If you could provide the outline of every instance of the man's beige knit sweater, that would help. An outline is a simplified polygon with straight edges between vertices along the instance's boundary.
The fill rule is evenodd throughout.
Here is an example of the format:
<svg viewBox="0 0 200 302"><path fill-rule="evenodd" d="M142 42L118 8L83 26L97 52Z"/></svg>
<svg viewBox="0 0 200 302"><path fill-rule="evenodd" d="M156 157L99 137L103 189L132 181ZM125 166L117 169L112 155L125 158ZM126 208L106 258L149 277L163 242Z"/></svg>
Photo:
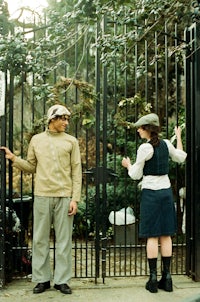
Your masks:
<svg viewBox="0 0 200 302"><path fill-rule="evenodd" d="M75 201L79 201L81 196L82 172L80 153L78 142L76 138L63 132L56 133L47 130L39 134L33 136L30 142L27 155L27 160L21 159L20 157L16 157L12 165L24 171L30 173L35 173L34 194L38 196L61 197L71 197Z"/></svg>

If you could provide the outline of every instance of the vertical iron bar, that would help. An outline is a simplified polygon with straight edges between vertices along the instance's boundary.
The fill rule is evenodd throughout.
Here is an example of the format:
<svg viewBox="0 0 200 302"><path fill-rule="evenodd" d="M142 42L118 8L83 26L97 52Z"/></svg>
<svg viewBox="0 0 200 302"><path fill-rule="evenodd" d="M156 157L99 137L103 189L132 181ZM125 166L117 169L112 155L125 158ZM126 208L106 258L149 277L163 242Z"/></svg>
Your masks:
<svg viewBox="0 0 200 302"><path fill-rule="evenodd" d="M0 214L0 289L4 287L5 285L5 241L6 221L6 161L4 152L1 152L1 189ZM1 145L4 146L6 145L6 120L5 115L1 117Z"/></svg>
<svg viewBox="0 0 200 302"><path fill-rule="evenodd" d="M115 106L114 111L116 114L117 110L117 61L116 56L115 56L114 61L114 97L114 102ZM117 137L117 130L115 126L114 133L114 149L113 151L115 155L114 164L114 169L116 172L116 155ZM114 34L116 37L117 33L117 23L115 19L114 26ZM114 259L114 263L116 263L116 247L114 243L114 256L113 254ZM116 231L116 229L115 231L116 217L114 214L114 224L112 227L114 231L114 235ZM114 197L116 193L116 185L115 183L114 190ZM116 198L114 201L114 209L116 209ZM114 265L114 276L116 273L116 265ZM116 54L117 51L115 49L115 54ZM111 252L109 255L109 258L110 260L110 256ZM109 251L110 253L110 248Z"/></svg>
<svg viewBox="0 0 200 302"><path fill-rule="evenodd" d="M176 195L175 201L176 205L177 226L177 231L178 233L176 235L176 243L178 246L179 240L179 236L180 222L179 217L180 219L180 203L179 196L178 191L179 193L178 174L178 164L176 164L176 178L177 180L175 184L177 194ZM176 125L178 125L178 113L179 107L178 109L179 98L179 94L178 79L179 81L178 69L177 56L175 52L174 60L174 64L175 80L176 85L175 88L176 105L175 107L176 121ZM176 250L175 257L176 269L176 273L178 273L178 247ZM176 49L178 45L178 41L177 38L175 38L174 43L174 45L175 49ZM175 24L174 33L175 37L178 37L177 36L177 24Z"/></svg>
<svg viewBox="0 0 200 302"><path fill-rule="evenodd" d="M85 273L87 277L88 275L88 255L89 257L88 248L88 235L89 231L88 229L88 225L87 225L85 237L86 251L85 268ZM88 38L86 43L87 47L86 52L86 82L89 82L89 55L90 43L88 43ZM89 167L88 166L88 159L89 153L88 148L89 136L89 132L87 128L86 130L86 149L85 153L86 161L86 171L87 171ZM88 221L88 212L89 208L88 201L88 181L87 183L88 178L86 176L86 193L85 191L86 197L86 221Z"/></svg>
<svg viewBox="0 0 200 302"><path fill-rule="evenodd" d="M78 42L79 38L78 33L78 25L76 22L75 31L76 35L75 36L75 63L74 61L75 67L75 79L77 79L78 73ZM77 105L78 101L78 89L79 88L75 87L75 102ZM76 123L75 128L75 135L77 138L78 134L78 128Z"/></svg>
<svg viewBox="0 0 200 302"><path fill-rule="evenodd" d="M147 103L148 100L148 94L149 96L148 89L148 42L146 38L144 43L145 53L145 97ZM147 20L145 20L145 27L147 23Z"/></svg>
<svg viewBox="0 0 200 302"><path fill-rule="evenodd" d="M14 76L11 72L10 74L10 79L9 96L9 148L12 152L13 150L13 112L14 88ZM11 161L9 161L9 191L8 196L9 200L9 204L12 205L13 186L13 173Z"/></svg>
<svg viewBox="0 0 200 302"><path fill-rule="evenodd" d="M127 76L128 78L127 69L128 62L127 53L127 45L125 42L124 51L124 62L125 66L124 77L124 93L125 99L127 96ZM125 248L123 249L125 253L124 256L125 257L124 262L124 273L126 276L126 271L127 255L127 251L126 247L127 243L127 223L126 208L126 204L125 207L125 219L124 224L125 222L124 233L124 239L125 237L124 245L125 243ZM124 29L124 34L126 37L127 31L127 26L125 22ZM125 137L126 141L126 145L127 147L128 135L127 130L126 128L126 133ZM126 187L127 187L125 183L125 195L127 196L127 200L128 199ZM126 180L127 182L127 178L126 176ZM124 148L127 149L127 148L128 147ZM126 171L123 172L126 173ZM127 111L126 114L128 113ZM127 174L126 175L127 177Z"/></svg>
<svg viewBox="0 0 200 302"><path fill-rule="evenodd" d="M0 203L0 289L4 287L5 285L5 277L6 279L5 272L5 243L6 223L6 163L5 154L4 152L0 152L1 166L1 183L0 198L1 196ZM5 146L6 144L6 117L5 112L6 111L2 112L1 121L1 146ZM1 79L5 81L5 91L2 91L3 95L7 90L7 77L5 74L5 79ZM2 95L2 99L6 97Z"/></svg>
<svg viewBox="0 0 200 302"><path fill-rule="evenodd" d="M191 173L193 174L193 167L191 157L192 145L193 137L191 129L191 123L187 121L192 121L192 104L191 106L192 101L191 90L192 92L191 85L192 81L191 64L191 59L190 50L187 46L186 51L185 65L184 68L186 88L185 93L186 103L186 151L188 155L186 163L186 201L187 199L186 206L186 274L189 276L191 267L191 255L192 251L191 246L191 228L192 230L191 221L192 217L191 216L192 190ZM190 40L190 32L188 28L185 31L184 39L189 46Z"/></svg>
<svg viewBox="0 0 200 302"><path fill-rule="evenodd" d="M193 65L194 63L194 85L195 89L194 94L194 125L193 123L194 128L192 129L195 134L194 139L195 137L195 145L193 146L194 158L194 164L195 166L193 178L194 182L194 244L195 248L194 253L194 267L195 275L194 277L195 281L200 281L200 252L199 254L200 246L200 219L199 221L200 213L200 209L199 205L200 199L200 172L199 174L200 168L200 127L199 122L200 110L200 106L199 102L200 98L200 87L199 83L200 73L200 52L199 45L200 41L199 24L197 24L195 28L194 35L195 33L194 40L194 44L195 48Z"/></svg>
<svg viewBox="0 0 200 302"><path fill-rule="evenodd" d="M195 34L195 24L189 30L188 36L189 38L189 44L190 48L187 53L187 61L188 73L186 73L187 78L186 79L190 85L187 92L188 99L187 104L187 110L188 108L187 114L189 123L187 123L187 131L186 135L188 156L187 157L187 185L186 198L191 203L185 203L188 204L186 211L190 210L190 216L187 215L187 222L186 229L188 233L188 239L187 237L188 244L189 250L188 248L188 253L190 260L188 269L189 269L192 276L194 275L194 252L195 248L194 235L194 220L195 198L195 183L190 179L194 179L195 171L195 153L193 149L195 146L195 103L194 99L195 89L194 80L195 82L194 71L194 58L195 46L194 42Z"/></svg>
<svg viewBox="0 0 200 302"><path fill-rule="evenodd" d="M191 52L190 56L191 64L190 68L191 78L191 86L190 90L191 90L190 94L191 98L191 117L190 117L192 122L191 125L191 131L189 134L191 137L191 149L189 154L187 155L191 155L191 172L190 179L194 179L193 178L195 174L195 151L194 153L193 149L195 146L195 95L194 97L195 91L195 87L194 83L195 79L194 70L194 59L195 45L194 41L195 37L195 24L190 30L190 42ZM195 245L194 226L195 228L194 221L195 197L195 184L193 180L191 183L191 194L190 198L191 204L191 231L190 235L191 251L191 266L190 268L192 277L194 276L195 270L194 265L195 267L195 256L194 258ZM188 139L189 141L189 137L188 135Z"/></svg>
<svg viewBox="0 0 200 302"><path fill-rule="evenodd" d="M135 61L134 59L135 67L134 74L135 88L135 92L133 93L137 94L138 92L138 80L137 76L138 60L138 48L139 50L138 42L136 41L134 49L134 53ZM135 265L135 274L137 270L137 262L139 258L138 256L138 252L139 248L137 244L136 247L134 251ZM137 118L138 110L137 106L135 106L135 118ZM138 186L135 186L135 196L139 195L138 194ZM137 149L137 145L138 141L137 142L138 136L135 136L136 146L135 144L136 148L135 153ZM135 30L136 32L136 36L137 34L137 26Z"/></svg>
<svg viewBox="0 0 200 302"><path fill-rule="evenodd" d="M20 207L19 205L20 211L20 219L22 227L22 229L19 235L20 240L20 244L19 244L21 248L19 251L14 251L16 252L14 253L19 252L20 256L20 259L22 259L22 247L24 246L23 233L25 229L24 226L24 219L25 217L23 215L24 211L23 210L24 207L23 202L23 173L24 172L20 171ZM23 147L24 131L23 127L24 123L24 87L25 75L22 71L21 77L22 81L21 98L21 135L20 139L21 143L21 156L23 159L23 154L24 152ZM20 268L20 272L22 272L22 268L21 266ZM20 264L22 265L22 261ZM25 214L28 215L28 213Z"/></svg>
<svg viewBox="0 0 200 302"><path fill-rule="evenodd" d="M180 92L181 86L181 74L179 62L177 54L175 52L175 69L176 97L176 125L179 125L179 118L181 99L181 90ZM177 181L176 186L176 193L177 191L176 197L177 211L178 229L181 233L182 231L183 217L182 206L185 207L181 203L179 195L179 191L181 187L182 183L182 179L180 179L179 174L180 165L176 164L176 177ZM175 27L175 50L176 48L177 50L179 41L178 40L178 25L176 22ZM179 269L178 262L179 264L178 254L176 257L176 261L177 265L176 268L178 274L178 267ZM177 235L177 244L179 243L179 239ZM183 245L180 250L183 251Z"/></svg>
<svg viewBox="0 0 200 302"><path fill-rule="evenodd" d="M9 123L8 128L9 133L8 140L9 149L13 152L13 113L14 103L13 105L14 99L14 75L11 71L10 73L10 77L9 96L9 101L8 99L9 107L9 114L8 119ZM8 215L7 219L9 220L9 228L10 226L10 222L12 219L12 217L10 209L12 209L13 203L13 172L12 163L9 159L8 174L8 205L7 203L8 209ZM12 265L8 268L12 270L10 272L9 270L10 278L12 278L13 268L13 253L12 249L13 243L13 236L9 236L8 241L8 245L10 248L8 246L7 252L7 259L10 264ZM10 228L9 231L11 231Z"/></svg>
<svg viewBox="0 0 200 302"><path fill-rule="evenodd" d="M166 128L166 138L168 138L168 35L167 35L168 33L167 22L165 22L165 108L166 126L165 124Z"/></svg>
<svg viewBox="0 0 200 302"><path fill-rule="evenodd" d="M43 100L43 116L47 115L46 114L46 103L47 99L46 96ZM46 74L43 74L43 84L46 84L47 76ZM45 38L47 38L47 34L48 34L46 29L47 27L46 25L45 27L45 33L44 31ZM43 128L45 131L45 124L43 119ZM46 67L47 62L46 64L46 59L44 59L44 64ZM47 25L46 15L45 13L45 22Z"/></svg>
<svg viewBox="0 0 200 302"><path fill-rule="evenodd" d="M96 52L96 59L95 57L96 63L95 69L96 91L96 97L97 95L96 104L96 136L96 167L95 188L95 206L96 204L95 211L95 216L96 220L95 231L96 236L95 237L95 283L97 283L97 279L99 276L99 265L100 245L99 224L99 220L100 198L100 185L98 180L100 179L99 173L99 169L98 168L100 164L100 116L101 112L100 101L100 76L101 72L100 65L100 51L97 47ZM96 36L96 40L97 42L100 35L100 21L98 16L97 21Z"/></svg>
<svg viewBox="0 0 200 302"><path fill-rule="evenodd" d="M158 35L156 30L155 35L155 41L154 39L155 43L155 111L157 114L158 110Z"/></svg>
<svg viewBox="0 0 200 302"><path fill-rule="evenodd" d="M177 54L175 52L175 71L176 93L176 120L178 126L178 116L180 100L180 74L178 60ZM175 25L175 49L177 49L178 45L178 40L177 35L178 37L178 33L177 22Z"/></svg>
<svg viewBox="0 0 200 302"><path fill-rule="evenodd" d="M102 274L103 282L104 284L106 273L106 247L107 243L106 232L106 225L105 220L106 222L107 217L105 217L107 206L106 182L107 176L107 108L108 104L107 95L107 67L105 64L103 67L103 120L103 174L104 174L102 186L102 203L101 201L102 207L102 216L101 221L104 223L101 223L102 231L102 243L101 241L102 249ZM107 16L105 13L104 17L103 30L103 34L106 34L107 28Z"/></svg>

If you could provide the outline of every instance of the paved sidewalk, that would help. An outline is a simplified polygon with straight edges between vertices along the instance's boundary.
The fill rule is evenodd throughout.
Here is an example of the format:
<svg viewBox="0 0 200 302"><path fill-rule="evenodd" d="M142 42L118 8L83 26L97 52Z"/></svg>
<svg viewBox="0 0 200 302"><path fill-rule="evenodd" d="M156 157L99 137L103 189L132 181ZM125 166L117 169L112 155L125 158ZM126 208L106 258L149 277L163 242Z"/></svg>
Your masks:
<svg viewBox="0 0 200 302"><path fill-rule="evenodd" d="M31 301L44 302L50 301L57 302L65 301L76 302L125 302L171 302L200 301L200 282L195 282L185 276L173 276L174 291L170 293L160 290L156 293L151 293L144 288L148 277L106 278L105 284L102 284L100 280L96 285L93 279L71 279L70 285L73 291L72 295L65 295L54 289L53 287L41 294L33 294L32 291L34 284L28 279L12 281L5 289L0 289L0 301L3 302L7 301L20 302L33 302ZM199 297L199 299L192 300L190 299L195 296Z"/></svg>

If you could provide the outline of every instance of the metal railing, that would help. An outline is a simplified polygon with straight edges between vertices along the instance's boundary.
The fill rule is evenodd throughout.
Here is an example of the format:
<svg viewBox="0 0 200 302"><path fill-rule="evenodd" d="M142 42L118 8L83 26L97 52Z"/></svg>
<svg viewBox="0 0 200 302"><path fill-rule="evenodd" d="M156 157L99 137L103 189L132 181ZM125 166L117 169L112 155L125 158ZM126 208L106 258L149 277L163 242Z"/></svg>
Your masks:
<svg viewBox="0 0 200 302"><path fill-rule="evenodd" d="M183 32L179 32L178 25L165 23L160 31L150 31L138 40L139 28L130 24L119 22L108 15L100 16L96 24L90 25L93 30L79 28L79 24L74 24L74 32L76 32L76 41L69 47L67 43L60 56L55 56L46 68L53 65L58 57L64 64L38 80L35 74L22 72L6 79L6 109L5 120L1 118L1 143L6 144L22 157L26 157L27 147L30 135L44 128L44 118L48 104L47 99L48 85L54 87L57 93L61 92L63 102L77 113L79 117L71 121L70 132L79 139L83 165L83 196L74 225L73 248L74 277L106 278L108 276L124 276L147 275L147 267L145 242L138 238L137 230L139 218L139 200L140 190L137 183L131 181L121 167L121 156L128 155L134 158L139 142L136 132L129 128L125 122L133 122L144 107L151 104L151 110L160 114L163 134L170 139L172 123L185 122L184 117L185 101L183 91L185 86L183 60L175 50L182 49L184 41ZM1 191L0 226L0 250L0 280L31 274L32 223L33 178L13 169L10 162L6 168L2 155L1 160L1 187L7 189ZM185 186L185 167L172 166L170 170L177 212L179 228L177 236L173 240L173 253L172 274L186 274L186 240L182 228L183 213L180 206L179 189ZM136 220L134 226L126 225L119 228L108 221L109 213L127 207L132 207ZM7 205L11 212L14 208L23 228L18 233L12 230L12 215L9 211L9 224L5 225L5 209ZM91 109L87 107L88 98L83 98L81 87L89 88L93 85L95 98L91 100ZM124 34L123 44L113 50L112 42L106 39L123 35ZM54 240L52 235L52 268L54 260ZM80 113L75 106L81 103L83 108ZM82 123L91 118L92 126ZM106 42L110 42L110 50L104 47ZM33 42L37 39L36 32L33 32ZM29 200L25 202L23 197L28 194ZM92 52L94 41L98 47ZM8 237L5 242L4 234L8 231ZM123 108L119 106L121 101L125 104ZM43 91L44 97L38 98ZM79 50L84 48L83 54ZM107 56L108 62L103 60ZM7 172L7 179L5 175L5 168Z"/></svg>

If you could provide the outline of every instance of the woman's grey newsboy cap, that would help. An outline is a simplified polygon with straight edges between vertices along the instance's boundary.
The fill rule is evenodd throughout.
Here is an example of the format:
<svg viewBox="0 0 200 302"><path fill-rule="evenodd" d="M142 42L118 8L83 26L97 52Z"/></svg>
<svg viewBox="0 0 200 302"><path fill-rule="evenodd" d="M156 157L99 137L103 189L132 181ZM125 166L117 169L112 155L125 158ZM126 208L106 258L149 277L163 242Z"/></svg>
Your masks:
<svg viewBox="0 0 200 302"><path fill-rule="evenodd" d="M159 119L158 115L154 113L149 113L151 114L148 114L144 116L143 116L135 123L134 124L135 127L137 128L147 124L150 125L160 126Z"/></svg>

